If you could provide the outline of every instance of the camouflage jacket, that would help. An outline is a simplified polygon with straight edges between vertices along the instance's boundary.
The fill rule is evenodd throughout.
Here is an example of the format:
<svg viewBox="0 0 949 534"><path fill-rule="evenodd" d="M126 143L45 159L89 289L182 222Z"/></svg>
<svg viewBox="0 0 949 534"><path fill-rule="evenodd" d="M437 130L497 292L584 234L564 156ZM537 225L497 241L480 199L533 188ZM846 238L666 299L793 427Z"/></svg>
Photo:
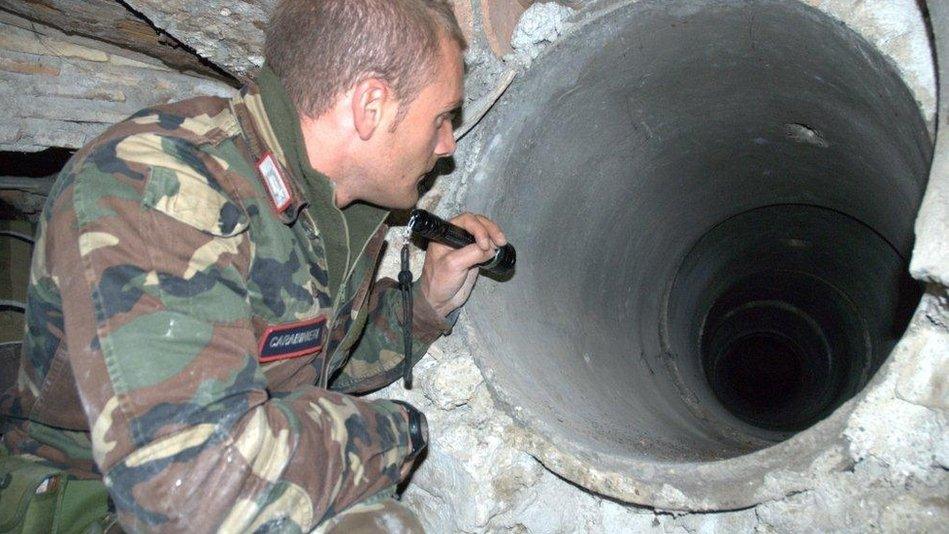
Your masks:
<svg viewBox="0 0 949 534"><path fill-rule="evenodd" d="M384 241L386 211L359 204L340 212L317 193L333 193L330 182L301 162L302 142L290 103L272 74L230 99L204 97L145 110L114 126L74 156L61 173L46 206L33 259L23 356L17 385L0 399L4 443L14 453L31 454L82 477L103 476L124 525L133 530L252 531L262 526L305 530L400 479L400 468L411 449L404 409L392 402L363 400L347 395L379 388L400 377L402 361L401 300L394 280L372 281ZM414 364L431 342L449 329L416 290ZM331 238L345 254L327 255ZM328 234L327 227L345 231L343 237ZM340 275L332 292L334 268Z"/></svg>

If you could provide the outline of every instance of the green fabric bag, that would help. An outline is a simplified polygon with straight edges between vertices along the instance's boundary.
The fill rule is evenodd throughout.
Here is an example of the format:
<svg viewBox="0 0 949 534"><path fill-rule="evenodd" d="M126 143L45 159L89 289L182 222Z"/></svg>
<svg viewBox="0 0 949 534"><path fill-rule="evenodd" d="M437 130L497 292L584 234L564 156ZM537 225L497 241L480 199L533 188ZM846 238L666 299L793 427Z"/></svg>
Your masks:
<svg viewBox="0 0 949 534"><path fill-rule="evenodd" d="M109 513L107 488L100 480L73 480L62 471L20 456L8 455L0 446L0 534L67 533L89 533L104 532L116 524L114 514Z"/></svg>

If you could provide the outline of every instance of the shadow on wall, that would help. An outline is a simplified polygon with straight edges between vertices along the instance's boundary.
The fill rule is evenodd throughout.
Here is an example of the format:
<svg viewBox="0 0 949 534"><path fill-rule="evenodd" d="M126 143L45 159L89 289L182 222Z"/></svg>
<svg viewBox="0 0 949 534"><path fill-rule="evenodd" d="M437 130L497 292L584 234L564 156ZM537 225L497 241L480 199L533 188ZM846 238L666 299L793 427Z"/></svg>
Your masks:
<svg viewBox="0 0 949 534"><path fill-rule="evenodd" d="M0 392L4 391L16 381L19 352L24 326L23 305L26 300L26 292L28 283L32 247L31 242L34 229L32 224L26 221L9 221L0 221Z"/></svg>

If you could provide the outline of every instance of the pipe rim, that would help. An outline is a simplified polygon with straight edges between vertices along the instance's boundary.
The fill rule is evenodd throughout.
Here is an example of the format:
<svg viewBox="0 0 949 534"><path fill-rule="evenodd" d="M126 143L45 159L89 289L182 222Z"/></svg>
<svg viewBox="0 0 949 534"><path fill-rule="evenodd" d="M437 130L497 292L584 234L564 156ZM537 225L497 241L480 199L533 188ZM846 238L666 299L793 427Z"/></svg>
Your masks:
<svg viewBox="0 0 949 534"><path fill-rule="evenodd" d="M543 463L551 471L596 493L612 498L660 509L692 511L716 511L742 509L813 487L814 474L845 470L852 464L844 431L849 417L863 400L878 393L882 384L891 378L891 369L896 352L910 350L913 341L911 333L921 321L925 321L925 298L917 304L906 330L874 376L863 388L822 421L777 444L736 457L702 462L641 461L610 453L594 452L556 438L557 430L544 419L532 417L512 395L498 388L495 378L496 372L477 327L467 311L462 333L495 401L514 422L513 437L516 444ZM566 32L534 60L534 66L541 64L589 25L642 0L595 0L574 15ZM508 105L530 81L530 73L519 78L499 103ZM491 132L507 112L499 110L491 114L483 129ZM482 164L487 163L491 147L485 147L476 159ZM802 3L806 7L833 21L829 15ZM872 48L876 48L854 30L847 28Z"/></svg>

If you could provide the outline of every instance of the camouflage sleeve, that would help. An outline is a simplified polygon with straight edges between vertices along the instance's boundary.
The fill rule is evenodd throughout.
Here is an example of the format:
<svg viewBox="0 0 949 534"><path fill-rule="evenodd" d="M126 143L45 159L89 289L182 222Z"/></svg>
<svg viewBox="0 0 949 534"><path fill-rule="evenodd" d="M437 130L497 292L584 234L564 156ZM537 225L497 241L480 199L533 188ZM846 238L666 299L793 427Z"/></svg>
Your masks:
<svg viewBox="0 0 949 534"><path fill-rule="evenodd" d="M346 364L336 375L331 385L331 389L352 393L362 393L375 390L390 384L402 375L402 363L404 359L403 320L402 297L397 282L386 277L376 284L370 297L368 321L364 332ZM452 326L439 316L423 296L416 281L413 290L413 316L412 321L413 343L411 364L415 365L426 352L429 346L439 337L450 332Z"/></svg>
<svg viewBox="0 0 949 534"><path fill-rule="evenodd" d="M52 214L46 250L54 267L50 274L62 288L65 324L70 349L71 367L90 426L93 453L125 527L133 531L209 531L248 532L275 526L292 531L307 529L364 498L399 481L401 467L411 448L403 409L390 402L369 402L310 386L279 398L269 397L264 376L258 365L245 282L252 251L245 212L220 191L229 171L224 160L181 147L169 140L139 134L92 154L75 172L62 177L71 183Z"/></svg>

